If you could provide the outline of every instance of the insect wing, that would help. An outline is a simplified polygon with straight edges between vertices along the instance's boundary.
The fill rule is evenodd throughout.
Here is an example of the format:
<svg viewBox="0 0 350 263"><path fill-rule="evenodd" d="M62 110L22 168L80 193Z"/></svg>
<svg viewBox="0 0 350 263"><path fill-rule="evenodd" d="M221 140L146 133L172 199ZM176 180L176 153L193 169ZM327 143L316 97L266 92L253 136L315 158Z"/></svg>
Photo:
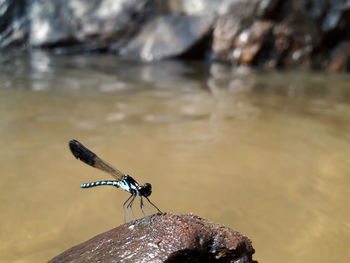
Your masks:
<svg viewBox="0 0 350 263"><path fill-rule="evenodd" d="M109 164L101 159L97 156L95 158L95 162L94 167L108 173L114 177L115 179L119 180L123 180L125 174L120 171Z"/></svg>
<svg viewBox="0 0 350 263"><path fill-rule="evenodd" d="M80 141L74 140L69 141L69 146L72 153L76 158L89 165L112 175L116 180L120 180L124 179L125 174L120 171L101 159L94 153L79 142Z"/></svg>

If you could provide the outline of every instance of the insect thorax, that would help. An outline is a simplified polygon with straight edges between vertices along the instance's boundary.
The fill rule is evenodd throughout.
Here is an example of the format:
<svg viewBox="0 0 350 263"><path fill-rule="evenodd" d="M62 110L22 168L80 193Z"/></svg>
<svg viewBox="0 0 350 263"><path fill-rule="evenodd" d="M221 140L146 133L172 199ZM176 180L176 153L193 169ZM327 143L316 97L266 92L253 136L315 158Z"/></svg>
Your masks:
<svg viewBox="0 0 350 263"><path fill-rule="evenodd" d="M140 187L138 183L130 176L126 174L122 180L118 182L118 186L122 189L133 194L139 194L139 189Z"/></svg>

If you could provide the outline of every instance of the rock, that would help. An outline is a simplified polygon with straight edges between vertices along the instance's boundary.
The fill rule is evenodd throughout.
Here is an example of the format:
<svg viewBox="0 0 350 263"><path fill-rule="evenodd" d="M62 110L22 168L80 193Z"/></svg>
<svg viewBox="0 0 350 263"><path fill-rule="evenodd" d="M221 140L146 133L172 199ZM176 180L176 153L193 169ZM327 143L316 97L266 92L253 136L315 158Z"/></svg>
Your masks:
<svg viewBox="0 0 350 263"><path fill-rule="evenodd" d="M272 68L287 67L293 68L303 66L309 67L311 64L313 48L318 45L320 40L317 27L314 21L305 21L303 16L299 19L295 18L286 19L280 23L274 24L270 45L265 45L265 50L268 55L265 56L266 63Z"/></svg>
<svg viewBox="0 0 350 263"><path fill-rule="evenodd" d="M146 61L158 60L182 55L208 35L212 27L214 19L209 16L193 16L171 15L167 15L159 17L145 25L142 30L126 47L121 50L120 54L123 56L140 58ZM201 52L205 53L205 49Z"/></svg>
<svg viewBox="0 0 350 263"><path fill-rule="evenodd" d="M327 1L320 1L323 2L327 2L317 8L324 8L319 10L318 14L319 13L324 16L322 20L321 19L322 23L321 25L324 32L328 32L334 30L338 30L342 28L343 27L349 26L349 18L350 4L348 1L338 0L333 0L331 4Z"/></svg>
<svg viewBox="0 0 350 263"><path fill-rule="evenodd" d="M252 19L255 15L259 1L232 1L230 7L232 11L228 12L229 7L225 6L223 13L229 12L219 17L214 29L213 40L213 48L214 56L218 61L229 62L235 65L253 65L257 60L257 55L266 50L262 50L271 40L273 24L267 20L258 20Z"/></svg>
<svg viewBox="0 0 350 263"><path fill-rule="evenodd" d="M329 72L339 72L349 70L350 66L350 41L345 41L341 43L334 49L334 50L333 54L332 54L330 63L328 67Z"/></svg>
<svg viewBox="0 0 350 263"><path fill-rule="evenodd" d="M297 67L336 70L342 63L341 70L349 71L346 60L340 62L340 57L335 61L335 54L339 54L340 47L350 39L350 6L349 1L339 0L305 0L301 1L285 0L171 0L167 1L157 0L54 0L50 1L42 0L0 0L0 48L16 45L29 48L34 47L53 49L57 53L79 53L95 51L119 54L127 58L137 58L148 61L174 57L202 59L208 58L234 66L276 68L293 68Z"/></svg>
<svg viewBox="0 0 350 263"><path fill-rule="evenodd" d="M6 47L16 45L20 45L25 42L28 35L28 21L26 11L27 5L25 0L20 0L16 1L10 0L0 0L0 47Z"/></svg>
<svg viewBox="0 0 350 263"><path fill-rule="evenodd" d="M257 14L260 18L267 19L271 19L275 18L279 16L278 9L279 5L283 4L281 0L261 0L258 5L257 8Z"/></svg>
<svg viewBox="0 0 350 263"><path fill-rule="evenodd" d="M227 1L225 0L169 0L165 1L161 0L159 2L161 6L161 8L167 13L172 14L191 15L213 15L217 13L220 5L221 3Z"/></svg>
<svg viewBox="0 0 350 263"><path fill-rule="evenodd" d="M221 2L219 6L218 7L218 11L221 16L223 16L229 14L233 14L239 18L247 18L251 20L252 20L253 16L251 15L255 15L260 0L226 0L222 2Z"/></svg>
<svg viewBox="0 0 350 263"><path fill-rule="evenodd" d="M225 1L220 8L221 15L218 19L214 27L213 38L213 52L215 58L221 61L228 62L232 62L231 60L236 47L235 48L234 42L236 42L239 35L246 28L253 23L253 19L257 5L257 1Z"/></svg>
<svg viewBox="0 0 350 263"><path fill-rule="evenodd" d="M151 14L153 0L93 0L89 1L81 0L69 0L65 1L57 0L48 1L44 0L33 0L29 10L29 14L31 22L29 44L32 46L60 46L81 45L83 51L87 49L108 48L112 45L119 45L128 41L131 36L139 29L141 25Z"/></svg>
<svg viewBox="0 0 350 263"><path fill-rule="evenodd" d="M66 262L123 262L127 263L148 262L165 262L169 263L186 262L200 262L204 263L208 262L237 262L244 263L253 262L252 257L254 250L249 239L241 234L229 228L209 221L194 215L180 215L164 214L157 214L127 223L116 228L101 234L89 240L66 251L49 261L51 263Z"/></svg>
<svg viewBox="0 0 350 263"><path fill-rule="evenodd" d="M311 65L311 55L313 51L320 43L320 26L313 18L308 16L306 8L296 5L292 5L292 1L264 0L252 0L248 1L236 0L232 0L224 3L221 8L221 15L218 19L214 27L213 42L213 47L214 57L218 60L224 62L229 62L235 65L243 65L254 66L258 65L270 68L285 66L306 65ZM317 11L313 10L314 17Z"/></svg>

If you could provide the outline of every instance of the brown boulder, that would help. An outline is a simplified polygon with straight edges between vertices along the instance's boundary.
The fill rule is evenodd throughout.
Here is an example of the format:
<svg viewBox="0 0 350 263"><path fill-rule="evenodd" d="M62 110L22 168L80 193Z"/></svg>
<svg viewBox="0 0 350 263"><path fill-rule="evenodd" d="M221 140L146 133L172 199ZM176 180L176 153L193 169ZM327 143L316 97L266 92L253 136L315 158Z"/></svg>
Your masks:
<svg viewBox="0 0 350 263"><path fill-rule="evenodd" d="M252 256L254 252L251 242L248 238L233 230L222 225L216 224L207 220L194 215L174 215L165 213L150 216L127 223L99 235L62 253L48 262L54 263L61 262L124 262L128 263L143 262L203 262L236 262L245 263L252 262Z"/></svg>

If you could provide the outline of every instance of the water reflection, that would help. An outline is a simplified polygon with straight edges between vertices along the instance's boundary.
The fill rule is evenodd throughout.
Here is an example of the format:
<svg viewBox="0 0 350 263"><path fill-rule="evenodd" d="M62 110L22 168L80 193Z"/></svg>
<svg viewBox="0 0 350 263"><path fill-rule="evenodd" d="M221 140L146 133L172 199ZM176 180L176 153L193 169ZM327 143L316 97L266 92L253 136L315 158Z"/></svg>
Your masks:
<svg viewBox="0 0 350 263"><path fill-rule="evenodd" d="M81 140L119 168L140 179L141 184L148 181L154 186L153 200L163 210L176 213L192 212L230 226L251 237L257 252L256 259L262 262L320 262L339 261L346 256L350 230L349 211L345 208L349 197L350 145L350 132L349 77L345 75L323 75L315 73L232 72L230 68L220 65L208 65L170 61L147 64L118 60L112 56L57 56L41 52L28 55L16 54L0 67L0 165L1 169L0 186L1 216L0 233L0 256L6 262L39 262L46 261L63 250L123 222L121 203L126 197L123 192L108 188L85 191L79 189L79 184L90 180L109 179L94 170L79 164L72 158L66 144L72 137Z"/></svg>

